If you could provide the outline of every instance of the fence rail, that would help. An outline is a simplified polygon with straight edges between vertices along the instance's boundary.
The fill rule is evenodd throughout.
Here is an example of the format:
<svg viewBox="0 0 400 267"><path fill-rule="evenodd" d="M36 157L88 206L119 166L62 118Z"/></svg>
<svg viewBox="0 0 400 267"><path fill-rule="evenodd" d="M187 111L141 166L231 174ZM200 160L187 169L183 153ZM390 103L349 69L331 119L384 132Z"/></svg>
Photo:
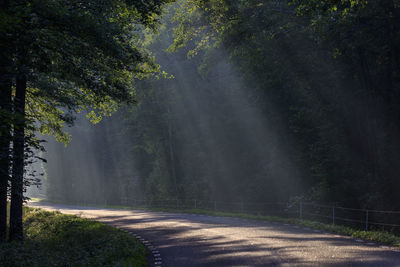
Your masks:
<svg viewBox="0 0 400 267"><path fill-rule="evenodd" d="M275 216L280 216L290 218L297 218L301 220L306 219L337 225L342 225L349 226L363 230L382 230L400 233L400 211L389 211L369 209L361 209L309 202L299 202L290 204L282 202L264 202L260 203L254 202L227 202L211 200L206 201L193 199L184 201L175 199L162 199L150 201L148 200L135 200L127 198L122 201L125 205L185 209L201 209L214 211L235 212Z"/></svg>

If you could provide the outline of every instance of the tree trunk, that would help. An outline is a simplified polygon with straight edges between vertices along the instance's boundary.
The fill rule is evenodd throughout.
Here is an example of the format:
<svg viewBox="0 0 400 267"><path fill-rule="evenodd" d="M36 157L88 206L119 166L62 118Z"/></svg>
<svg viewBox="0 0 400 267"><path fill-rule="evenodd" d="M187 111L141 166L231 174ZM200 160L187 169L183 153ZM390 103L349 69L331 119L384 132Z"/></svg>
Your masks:
<svg viewBox="0 0 400 267"><path fill-rule="evenodd" d="M24 160L25 122L25 105L26 85L27 83L25 74L21 74L17 76L16 85L16 95L14 101L14 109L15 115L13 147L13 169L12 167L13 176L11 180L11 197L10 220L10 240L23 240L22 215L23 193Z"/></svg>
<svg viewBox="0 0 400 267"><path fill-rule="evenodd" d="M1 51L0 64L0 126L0 242L5 241L6 237L7 215L7 192L9 176L9 172L10 156L9 158L11 137L10 133L11 127L11 114L12 110L11 89L11 78L8 72L9 64L7 50L8 43L4 42L0 47ZM2 0L0 3L1 10L6 10L9 6L8 0Z"/></svg>
<svg viewBox="0 0 400 267"><path fill-rule="evenodd" d="M9 78L4 75L0 79L0 110L1 114L0 121L0 242L5 241L6 237L7 215L7 192L9 176L10 156L9 158L11 137L10 133L11 127L10 119L11 121L11 82Z"/></svg>

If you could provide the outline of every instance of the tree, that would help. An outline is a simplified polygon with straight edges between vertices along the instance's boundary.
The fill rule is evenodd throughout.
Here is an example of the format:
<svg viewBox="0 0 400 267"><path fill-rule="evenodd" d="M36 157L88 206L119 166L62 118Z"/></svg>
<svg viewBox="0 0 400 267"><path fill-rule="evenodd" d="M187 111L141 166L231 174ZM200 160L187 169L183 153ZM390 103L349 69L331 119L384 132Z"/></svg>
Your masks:
<svg viewBox="0 0 400 267"><path fill-rule="evenodd" d="M11 137L10 133L11 129L11 114L12 110L11 87L11 78L3 74L0 81L0 114L1 112L0 121L1 126L0 131L0 241L5 240L6 227L7 223L6 221L7 205L7 191L9 178L10 160L10 145ZM1 66L2 73L5 73L6 66ZM5 62L5 60L1 60L1 62Z"/></svg>
<svg viewBox="0 0 400 267"><path fill-rule="evenodd" d="M60 109L54 107L64 108L69 112L65 115L61 115L56 119L67 122L71 120L70 113L84 109L93 109L91 116L93 120L99 120L101 115L112 113L118 102L135 102L132 86L133 82L157 70L157 65L141 51L138 39L141 28L138 24L154 28L157 23L156 18L161 12L163 4L171 1L56 1L38 0L34 1L10 1L3 12L13 20L2 23L2 34L10 36L14 45L10 64L16 85L16 95L14 99L14 117L13 173L11 181L11 200L10 239L22 239L22 190L24 167L24 129L32 122L31 118L26 119L25 103L40 109L32 112L59 113ZM59 131L60 123L48 124L49 120L45 117L42 132L49 133ZM40 102L39 106L35 102L36 98Z"/></svg>
<svg viewBox="0 0 400 267"><path fill-rule="evenodd" d="M12 76L10 50L11 37L7 35L7 31L5 30L5 26L11 18L3 11L9 9L9 1L0 1L0 16L2 19L0 23L0 48L2 52L0 55L0 119L1 128L0 126L0 242L4 241L6 237L7 215L7 199L10 164L10 153L11 131L12 109Z"/></svg>

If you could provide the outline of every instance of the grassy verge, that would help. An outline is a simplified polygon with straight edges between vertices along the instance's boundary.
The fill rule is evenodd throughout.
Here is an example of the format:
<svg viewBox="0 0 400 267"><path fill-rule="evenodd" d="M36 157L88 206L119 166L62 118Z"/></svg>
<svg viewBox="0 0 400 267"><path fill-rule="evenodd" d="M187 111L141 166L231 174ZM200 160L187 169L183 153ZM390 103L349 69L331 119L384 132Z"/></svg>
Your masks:
<svg viewBox="0 0 400 267"><path fill-rule="evenodd" d="M274 216L254 215L243 213L222 212L198 209L187 209L167 208L145 207L141 206L135 207L111 205L106 206L102 205L95 205L99 207L121 209L137 209L153 211L171 212L195 214L199 214L228 217L236 217L256 220L277 222L293 224L319 230L346 236L350 236L354 238L395 246L400 248L400 236L397 236L389 232L369 230L369 231L360 230L344 226L338 225L326 224L318 222L306 220L302 220L291 218L283 218Z"/></svg>
<svg viewBox="0 0 400 267"><path fill-rule="evenodd" d="M146 249L134 238L128 234L122 231L101 223L69 215L30 208L24 208L24 229L26 237L24 242L15 242L0 244L0 266L97 266L147 266L146 253Z"/></svg>

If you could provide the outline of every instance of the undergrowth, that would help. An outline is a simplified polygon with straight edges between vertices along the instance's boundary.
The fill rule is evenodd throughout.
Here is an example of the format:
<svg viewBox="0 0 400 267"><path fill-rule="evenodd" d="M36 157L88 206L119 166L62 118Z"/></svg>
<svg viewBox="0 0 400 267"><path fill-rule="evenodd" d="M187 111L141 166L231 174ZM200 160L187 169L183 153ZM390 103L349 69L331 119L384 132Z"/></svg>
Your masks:
<svg viewBox="0 0 400 267"><path fill-rule="evenodd" d="M98 222L70 215L30 208L24 208L24 228L25 238L23 242L13 242L0 244L0 266L8 266L84 266L146 266L146 249L141 243L128 234L122 231Z"/></svg>

